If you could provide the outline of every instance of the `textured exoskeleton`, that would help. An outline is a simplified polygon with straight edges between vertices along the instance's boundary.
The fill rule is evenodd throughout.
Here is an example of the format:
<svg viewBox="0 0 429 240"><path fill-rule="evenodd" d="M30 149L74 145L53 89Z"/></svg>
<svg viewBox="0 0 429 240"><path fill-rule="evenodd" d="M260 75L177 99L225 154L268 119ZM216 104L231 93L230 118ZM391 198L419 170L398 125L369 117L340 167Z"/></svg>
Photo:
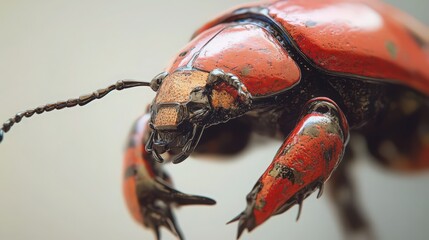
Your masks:
<svg viewBox="0 0 429 240"><path fill-rule="evenodd" d="M346 234L363 233L366 238L373 237L367 221L359 210L348 168L354 154L348 144L350 135L362 135L370 152L384 167L400 171L425 171L429 165L429 31L422 25L405 14L378 1L366 0L276 0L242 6L216 18L197 31L190 42L180 51L163 73L156 76L151 83L125 80L81 97L46 105L19 113L5 123L0 130L0 141L13 125L32 115L86 104L107 94L111 91L140 86L150 86L157 94L146 113L137 120L129 136L124 161L124 191L127 205L135 220L154 231L157 239L160 239L160 227L165 227L180 239L184 239L174 216L173 209L178 206L195 204L212 205L215 201L206 197L185 194L174 189L172 180L163 168L163 162L181 163L193 152L227 155L240 152L247 146L252 132L283 140L282 144L272 161L246 197L247 205L231 222L238 221L238 238L246 230L251 231L275 215L281 214L298 203L300 211L304 199L317 190L320 198L326 180L332 183L329 192L337 208Z"/></svg>
<svg viewBox="0 0 429 240"><path fill-rule="evenodd" d="M360 214L348 173L348 165L353 155L347 145L350 134L362 134L367 140L370 152L387 167L403 171L426 169L429 165L429 148L428 133L429 58L426 50L427 36L412 25L398 20L409 16L379 2L338 0L326 1L288 0L244 6L219 17L198 30L189 44L184 47L166 70L152 81L152 88L158 92L147 114L139 120L126 156L126 180L133 183L126 186L128 201L137 220L157 231L159 226L166 226L181 239L181 236L171 211L173 204L211 204L215 202L201 197L185 195L167 187L170 180L163 171L161 163L165 158L174 163L183 162L193 151L207 153L236 153L246 146L250 132L281 138L284 142L271 163L247 196L247 208L230 222L239 221L238 236L246 229L250 231L272 216L286 211L295 204L301 205L303 200L318 188L321 196L324 183L332 176L330 194L338 207L346 232L350 234L361 231L368 237L372 236L365 218ZM131 173L130 162L139 162L144 171ZM140 178L146 179L144 183L134 182ZM134 185L145 190L135 192ZM333 172L338 167L338 174Z"/></svg>

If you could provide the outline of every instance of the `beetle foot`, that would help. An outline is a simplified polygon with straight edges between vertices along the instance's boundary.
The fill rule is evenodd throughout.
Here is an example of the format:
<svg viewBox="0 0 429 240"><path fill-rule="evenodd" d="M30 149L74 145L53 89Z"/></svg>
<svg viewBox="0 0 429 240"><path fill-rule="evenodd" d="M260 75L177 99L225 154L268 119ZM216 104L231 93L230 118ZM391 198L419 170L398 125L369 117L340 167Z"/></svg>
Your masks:
<svg viewBox="0 0 429 240"><path fill-rule="evenodd" d="M140 199L141 205L141 211L143 218L143 224L154 231L157 239L160 240L160 233L159 228L164 227L166 228L179 239L182 240L183 236L172 212L172 207L195 204L208 205L212 205L216 203L215 201L209 198L200 196L185 194L170 187L160 179L155 179L152 186L152 190L148 191L142 195Z"/></svg>
<svg viewBox="0 0 429 240"><path fill-rule="evenodd" d="M256 227L255 220L255 219L252 213L253 209L252 211L253 208L248 206L244 211L227 223L228 224L238 221L238 229L237 234L237 238L238 240L246 228L249 232L252 230Z"/></svg>
<svg viewBox="0 0 429 240"><path fill-rule="evenodd" d="M150 228L154 231L157 240L161 240L159 228L163 226L167 228L171 233L181 240L184 238L177 224L174 216L169 206L165 205L161 202L156 205L150 205L145 207L142 211L144 219L143 223L146 227Z"/></svg>
<svg viewBox="0 0 429 240"><path fill-rule="evenodd" d="M213 205L216 203L214 200L207 197L186 194L176 190L168 186L168 185L157 179L158 180L155 180L156 193L154 192L151 193L157 195L159 200L164 200L167 202L174 203L180 205L202 204L203 205Z"/></svg>
<svg viewBox="0 0 429 240"><path fill-rule="evenodd" d="M246 197L247 204L246 209L237 216L227 223L228 224L238 221L238 227L237 238L238 240L246 228L249 232L251 231L257 226L254 214L253 214L255 206L256 206L256 198L258 193L261 189L262 188L262 184L258 181L255 185L253 189Z"/></svg>

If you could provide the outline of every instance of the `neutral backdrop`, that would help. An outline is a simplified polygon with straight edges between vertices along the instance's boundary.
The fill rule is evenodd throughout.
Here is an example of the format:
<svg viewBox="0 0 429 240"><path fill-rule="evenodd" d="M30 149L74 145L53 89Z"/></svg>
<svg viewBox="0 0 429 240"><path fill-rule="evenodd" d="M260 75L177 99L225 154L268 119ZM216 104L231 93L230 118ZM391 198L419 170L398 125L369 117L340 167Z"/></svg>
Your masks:
<svg viewBox="0 0 429 240"><path fill-rule="evenodd" d="M0 118L5 120L20 110L84 94L124 78L148 80L163 70L172 57L189 39L194 30L219 12L247 1L241 0L159 1L134 0L110 1L94 0L56 1L0 0ZM125 140L134 119L141 114L154 95L149 89L141 88L112 94L103 100L84 107L49 113L26 120L12 129L0 146L0 239L9 240L82 240L153 239L154 235L131 220L123 201L121 186L122 156ZM225 225L225 223L244 209L246 195L271 161L281 142L256 137L248 151L236 157L221 162L191 158L181 164L167 167L179 189L186 192L210 196L218 201L217 205L210 207L184 207L177 211L177 217L187 239L235 239L237 224ZM360 149L361 154L352 176L356 179L360 199L380 239L429 239L429 174L408 175L386 172L365 155L365 149ZM245 233L241 239L342 239L338 222L326 195L317 201L313 194L305 201L300 221L295 223L297 207L284 214L274 217L250 234ZM429 24L427 0L402 1L396 0L395 4ZM175 239L172 235L163 230L164 239Z"/></svg>

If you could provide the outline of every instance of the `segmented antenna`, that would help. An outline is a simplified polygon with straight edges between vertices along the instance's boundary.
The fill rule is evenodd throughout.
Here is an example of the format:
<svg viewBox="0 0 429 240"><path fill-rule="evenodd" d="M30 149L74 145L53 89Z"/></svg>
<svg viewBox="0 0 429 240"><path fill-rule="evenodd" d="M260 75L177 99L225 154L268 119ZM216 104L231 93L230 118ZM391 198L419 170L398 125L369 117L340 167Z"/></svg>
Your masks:
<svg viewBox="0 0 429 240"><path fill-rule="evenodd" d="M15 123L19 123L24 117L28 118L32 117L35 113L40 114L44 112L48 112L54 110L60 110L64 108L70 108L74 107L78 105L83 106L94 100L99 99L105 96L110 92L114 90L118 90L119 91L124 89L129 88L144 86L150 86L150 82L143 82L132 80L119 80L114 84L102 89L97 90L90 94L84 95L77 98L66 100L68 101L60 101L56 103L47 104L39 107L18 113L13 117L6 121L3 125L0 130L0 142L3 140L4 134L8 132Z"/></svg>

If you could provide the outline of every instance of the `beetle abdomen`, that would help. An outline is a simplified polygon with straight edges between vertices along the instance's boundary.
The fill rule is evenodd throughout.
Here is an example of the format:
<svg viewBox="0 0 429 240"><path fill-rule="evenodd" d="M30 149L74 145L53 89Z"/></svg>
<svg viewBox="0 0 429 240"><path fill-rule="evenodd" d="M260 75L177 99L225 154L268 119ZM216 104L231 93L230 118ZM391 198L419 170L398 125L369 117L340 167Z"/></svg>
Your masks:
<svg viewBox="0 0 429 240"><path fill-rule="evenodd" d="M423 50L404 26L396 21L390 14L394 14L385 5L372 1L351 1L337 0L317 2L311 1L295 0L291 1L281 1L269 7L269 14L286 29L301 51L319 67L334 72L348 73L364 77L394 80L429 94L429 62Z"/></svg>

